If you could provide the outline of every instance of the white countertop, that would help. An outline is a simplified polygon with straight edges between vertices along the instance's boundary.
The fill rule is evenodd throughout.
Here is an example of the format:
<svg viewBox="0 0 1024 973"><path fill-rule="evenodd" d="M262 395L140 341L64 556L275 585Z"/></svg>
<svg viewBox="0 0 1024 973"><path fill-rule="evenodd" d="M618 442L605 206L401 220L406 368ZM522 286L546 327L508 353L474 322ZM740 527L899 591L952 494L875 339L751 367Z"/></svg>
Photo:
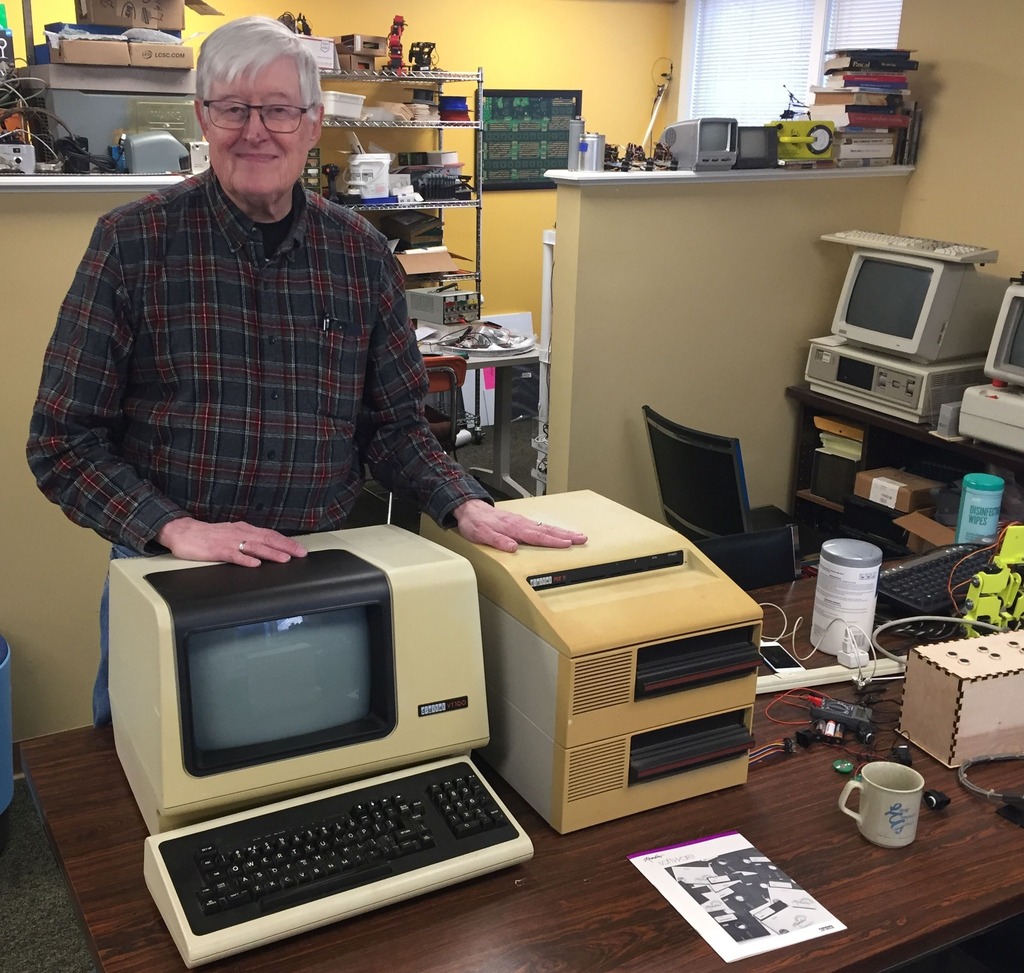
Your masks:
<svg viewBox="0 0 1024 973"><path fill-rule="evenodd" d="M11 175L0 174L0 192L126 192L139 193L163 188L180 182L184 177L180 175L83 174L79 175L59 174Z"/></svg>
<svg viewBox="0 0 1024 973"><path fill-rule="evenodd" d="M736 182L835 179L906 176L914 172L914 166L864 166L841 168L803 169L749 169L708 172L674 171L633 171L627 172L601 171L549 170L544 175L559 185L599 186L624 186Z"/></svg>
<svg viewBox="0 0 1024 973"><path fill-rule="evenodd" d="M658 172L604 172L561 170L549 170L544 175L558 184L588 186L624 186L791 180L869 178L907 176L915 170L913 166L878 166L805 170L757 169L716 172L662 171ZM0 176L0 192L64 192L70 190L82 192L144 192L172 185L181 180L182 176L169 174L159 175L98 174L68 175L62 174L4 175Z"/></svg>

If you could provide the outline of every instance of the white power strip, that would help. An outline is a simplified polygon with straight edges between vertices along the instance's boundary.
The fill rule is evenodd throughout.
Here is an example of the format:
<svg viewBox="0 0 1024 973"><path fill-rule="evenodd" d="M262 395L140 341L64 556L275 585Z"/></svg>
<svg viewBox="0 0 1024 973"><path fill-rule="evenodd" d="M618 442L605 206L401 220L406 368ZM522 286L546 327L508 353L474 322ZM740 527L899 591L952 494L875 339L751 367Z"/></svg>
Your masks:
<svg viewBox="0 0 1024 973"><path fill-rule="evenodd" d="M816 686L846 682L855 682L860 674L865 678L900 676L905 673L905 664L881 656L875 661L869 661L862 670L852 669L842 665L836 665L765 674L758 677L756 693L780 693L796 688Z"/></svg>

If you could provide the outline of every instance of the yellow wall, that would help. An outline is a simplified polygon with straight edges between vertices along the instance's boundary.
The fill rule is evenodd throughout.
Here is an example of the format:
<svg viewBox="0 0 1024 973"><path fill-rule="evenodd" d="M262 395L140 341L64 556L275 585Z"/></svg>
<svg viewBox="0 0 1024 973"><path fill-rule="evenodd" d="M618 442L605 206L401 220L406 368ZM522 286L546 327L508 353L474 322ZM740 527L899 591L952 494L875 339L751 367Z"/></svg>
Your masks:
<svg viewBox="0 0 1024 973"><path fill-rule="evenodd" d="M99 214L131 199L128 194L24 193L4 192L0 194L0 224L12 242L0 264L0 294L5 295L4 352L0 357L0 466L3 470L2 538L3 555L0 559L0 629L11 645L14 731L15 740L91 721L90 688L97 661L98 605L110 546L95 534L74 525L37 490L24 458L29 419L39 381L42 358L59 306Z"/></svg>
<svg viewBox="0 0 1024 973"><path fill-rule="evenodd" d="M1017 0L986 0L982 3L966 3L961 0L904 0L900 43L917 49L922 66L913 80L913 91L924 107L920 157L903 210L901 232L982 244L1000 250L999 261L985 269L1007 278L1024 270L1024 187L1021 182L1021 160L1024 156L1024 125L1020 123L1019 94L1024 88L1024 69L1020 55L1020 39L1024 30L1024 5ZM980 133L992 133L984 151L975 151Z"/></svg>

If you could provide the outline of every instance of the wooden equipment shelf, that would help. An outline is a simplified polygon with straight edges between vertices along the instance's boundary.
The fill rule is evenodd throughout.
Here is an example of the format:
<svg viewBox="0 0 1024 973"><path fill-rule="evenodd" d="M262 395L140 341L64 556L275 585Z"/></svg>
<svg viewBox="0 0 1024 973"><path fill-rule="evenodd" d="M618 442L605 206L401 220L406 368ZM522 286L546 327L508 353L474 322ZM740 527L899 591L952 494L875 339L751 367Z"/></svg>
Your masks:
<svg viewBox="0 0 1024 973"><path fill-rule="evenodd" d="M821 541L842 532L842 504L815 495L810 488L814 451L820 444L819 431L814 424L815 416L833 416L858 423L864 430L863 452L859 469L893 467L945 482L952 482L968 472L984 471L994 467L1024 480L1024 453L969 439L945 439L932 434L927 425L910 423L812 390L802 385L788 387L785 394L798 405L797 434L791 487L794 519L800 528L801 549L806 553L817 549Z"/></svg>

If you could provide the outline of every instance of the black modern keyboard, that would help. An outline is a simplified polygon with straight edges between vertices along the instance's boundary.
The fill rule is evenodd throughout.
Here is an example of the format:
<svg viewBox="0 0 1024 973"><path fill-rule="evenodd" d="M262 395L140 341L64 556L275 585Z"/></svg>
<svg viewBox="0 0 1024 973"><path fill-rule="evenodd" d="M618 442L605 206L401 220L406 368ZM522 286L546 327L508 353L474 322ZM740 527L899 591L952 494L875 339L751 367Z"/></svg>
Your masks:
<svg viewBox="0 0 1024 973"><path fill-rule="evenodd" d="M992 553L991 547L968 544L955 544L932 551L882 570L879 574L877 592L879 601L901 616L926 615L947 615L960 609L966 592L964 588L957 588L989 564ZM949 590L952 586L956 601L950 599Z"/></svg>
<svg viewBox="0 0 1024 973"><path fill-rule="evenodd" d="M197 965L531 858L533 845L468 759L458 758L390 774L150 837L145 843L146 882L187 965Z"/></svg>

